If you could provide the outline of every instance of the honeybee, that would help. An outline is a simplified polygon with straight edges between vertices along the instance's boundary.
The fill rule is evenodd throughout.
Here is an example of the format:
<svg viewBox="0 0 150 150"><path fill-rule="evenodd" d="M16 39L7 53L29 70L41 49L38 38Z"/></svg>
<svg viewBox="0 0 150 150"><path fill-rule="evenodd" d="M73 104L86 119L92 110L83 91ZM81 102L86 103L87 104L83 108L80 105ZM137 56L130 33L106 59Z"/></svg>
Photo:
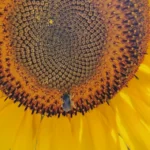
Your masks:
<svg viewBox="0 0 150 150"><path fill-rule="evenodd" d="M75 108L75 105L73 101L72 100L72 96L68 93L64 93L62 96L62 98L63 102L62 107L65 112L69 112L70 111L74 108Z"/></svg>

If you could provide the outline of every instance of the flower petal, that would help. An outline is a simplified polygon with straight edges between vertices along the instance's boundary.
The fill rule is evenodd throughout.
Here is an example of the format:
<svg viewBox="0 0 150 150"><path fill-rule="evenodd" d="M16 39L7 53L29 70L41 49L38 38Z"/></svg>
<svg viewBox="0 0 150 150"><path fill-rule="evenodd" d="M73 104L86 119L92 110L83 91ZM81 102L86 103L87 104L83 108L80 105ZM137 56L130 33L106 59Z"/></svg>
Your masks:
<svg viewBox="0 0 150 150"><path fill-rule="evenodd" d="M124 150L128 150L128 148L124 140L120 137L116 122L115 115L114 111L113 110L109 105L105 103L105 104L99 106L99 110L102 116L103 115L105 118L105 122L107 129L108 133L111 133L107 136L111 136L112 139L111 140L109 144L109 145L113 145L114 147L114 149Z"/></svg>
<svg viewBox="0 0 150 150"><path fill-rule="evenodd" d="M24 117L20 125L19 129L17 133L16 138L13 145L12 150L34 150L35 148L36 141L35 140L36 132L38 131L35 131L37 127L35 129L35 125L36 127L40 122L40 118L41 117L37 116L36 120L31 113L30 109L29 111L28 109L25 113ZM34 125L33 122L33 118L35 119L36 123L34 121Z"/></svg>
<svg viewBox="0 0 150 150"><path fill-rule="evenodd" d="M94 147L91 135L89 131L89 127L86 117L79 113L77 116L75 116L70 120L71 124L72 132L76 146L76 149L79 150L94 150Z"/></svg>
<svg viewBox="0 0 150 150"><path fill-rule="evenodd" d="M61 116L60 118L55 117L49 118L44 117L44 119L42 120L40 129L37 141L37 150L51 150L49 149L55 150L66 149L66 150L71 148L72 150L76 149L73 139L71 130L71 126L68 118L66 117Z"/></svg>
<svg viewBox="0 0 150 150"><path fill-rule="evenodd" d="M106 150L111 149L120 150L120 144L118 139L118 135L115 129L116 128L111 128L111 124L110 127L106 119L98 110L99 109L95 109L90 112L86 114L86 117L88 121L89 127L89 128L94 145L94 149L97 150L101 149Z"/></svg>
<svg viewBox="0 0 150 150"><path fill-rule="evenodd" d="M116 115L116 120L117 124L121 137L123 137L123 138L131 150L135 150L148 149L150 146L149 140L150 136L150 133L144 125L141 120L141 118L138 114L136 110L129 102L131 101L129 96L122 92L118 93L115 98L111 101L111 105Z"/></svg>
<svg viewBox="0 0 150 150"><path fill-rule="evenodd" d="M44 150L42 149L46 150L50 150L51 148L52 141L53 137L53 134L54 130L53 130L55 126L56 121L56 117L50 118L44 117L41 122L38 135L37 136L37 141L36 150Z"/></svg>
<svg viewBox="0 0 150 150"><path fill-rule="evenodd" d="M18 109L18 108L15 104L11 104L9 105L2 110L0 112L0 149L3 150L7 150L11 149L13 143L16 137L16 134L22 120L23 120L24 112L23 108ZM8 101L10 101L9 99Z"/></svg>
<svg viewBox="0 0 150 150"><path fill-rule="evenodd" d="M13 104L13 101L11 100L6 100L5 102L6 97L7 98L5 94L1 91L0 92L0 111L1 111L6 107L11 104Z"/></svg>

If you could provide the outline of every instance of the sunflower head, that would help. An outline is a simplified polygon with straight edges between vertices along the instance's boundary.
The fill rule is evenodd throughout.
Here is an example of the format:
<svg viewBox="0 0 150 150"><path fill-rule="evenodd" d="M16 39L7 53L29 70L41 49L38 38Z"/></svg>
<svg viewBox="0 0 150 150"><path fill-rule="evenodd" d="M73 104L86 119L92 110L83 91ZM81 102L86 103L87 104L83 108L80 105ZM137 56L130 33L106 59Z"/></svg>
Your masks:
<svg viewBox="0 0 150 150"><path fill-rule="evenodd" d="M19 106L24 105L26 109L30 108L33 112L44 114L48 116L64 114L62 115L70 114L71 116L79 112L84 113L102 103L107 102L123 87L127 85L128 81L133 77L144 57L147 47L149 29L148 10L148 2L145 0L140 1L134 0L113 0L115 1L107 0L104 2L100 0L91 0L87 1L75 0L67 0L63 1L57 0L5 0L0 7L0 78L1 90L10 98L15 102L19 102Z"/></svg>

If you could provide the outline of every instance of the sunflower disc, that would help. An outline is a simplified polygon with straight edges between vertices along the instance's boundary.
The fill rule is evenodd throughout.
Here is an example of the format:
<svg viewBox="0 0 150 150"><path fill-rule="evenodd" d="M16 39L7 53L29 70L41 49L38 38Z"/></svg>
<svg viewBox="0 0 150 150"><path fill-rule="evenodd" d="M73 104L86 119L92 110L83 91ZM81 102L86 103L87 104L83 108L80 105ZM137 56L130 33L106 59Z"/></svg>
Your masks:
<svg viewBox="0 0 150 150"><path fill-rule="evenodd" d="M129 80L133 77L144 57L146 53L148 37L148 2L145 0L105 0L105 2L102 0L5 0L0 8L0 83L2 91L11 99L15 102L19 102L19 106L24 105L26 109L30 108L33 112L44 114L48 116L64 114L62 115L70 114L71 116L80 112L83 114L89 110L105 102L108 102L122 87L126 86Z"/></svg>

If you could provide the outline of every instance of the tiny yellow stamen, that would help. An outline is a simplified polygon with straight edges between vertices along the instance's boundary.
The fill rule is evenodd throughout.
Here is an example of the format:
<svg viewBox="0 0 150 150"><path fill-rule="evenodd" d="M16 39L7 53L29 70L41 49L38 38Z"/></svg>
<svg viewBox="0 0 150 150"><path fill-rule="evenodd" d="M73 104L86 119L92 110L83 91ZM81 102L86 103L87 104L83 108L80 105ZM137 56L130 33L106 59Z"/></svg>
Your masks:
<svg viewBox="0 0 150 150"><path fill-rule="evenodd" d="M55 22L51 19L49 21L50 26L51 25Z"/></svg>

